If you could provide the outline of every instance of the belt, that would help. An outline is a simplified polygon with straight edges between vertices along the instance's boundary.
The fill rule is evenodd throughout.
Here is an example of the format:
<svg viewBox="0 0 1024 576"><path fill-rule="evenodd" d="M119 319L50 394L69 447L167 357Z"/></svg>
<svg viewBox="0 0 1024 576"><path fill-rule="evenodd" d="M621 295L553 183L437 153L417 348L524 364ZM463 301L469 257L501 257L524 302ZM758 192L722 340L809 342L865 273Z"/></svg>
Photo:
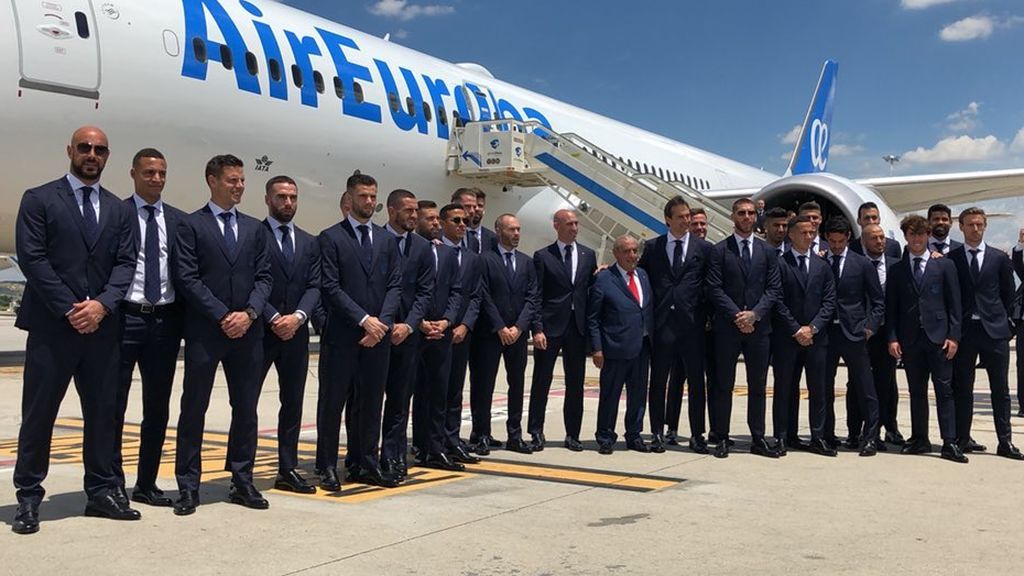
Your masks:
<svg viewBox="0 0 1024 576"><path fill-rule="evenodd" d="M142 315L148 315L159 316L174 312L177 308L176 303L171 303L160 305L154 305L146 303L138 303L127 301L122 301L121 308L125 311L133 314Z"/></svg>

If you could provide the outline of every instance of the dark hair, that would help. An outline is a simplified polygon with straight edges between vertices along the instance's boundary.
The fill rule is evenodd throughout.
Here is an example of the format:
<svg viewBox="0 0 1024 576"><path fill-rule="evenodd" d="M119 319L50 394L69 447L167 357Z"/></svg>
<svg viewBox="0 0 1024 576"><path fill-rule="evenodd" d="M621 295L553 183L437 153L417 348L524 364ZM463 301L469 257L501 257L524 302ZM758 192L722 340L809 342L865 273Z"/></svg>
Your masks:
<svg viewBox="0 0 1024 576"><path fill-rule="evenodd" d="M798 215L802 214L807 211L816 211L820 214L822 211L821 205L814 201L809 201L803 203L799 206L797 211Z"/></svg>
<svg viewBox="0 0 1024 576"><path fill-rule="evenodd" d="M878 207L876 203L869 201L863 203L858 207L857 218L860 219L864 211L870 209L878 210Z"/></svg>
<svg viewBox="0 0 1024 576"><path fill-rule="evenodd" d="M464 210L463 206L458 203L450 203L441 208L440 213L440 218L447 221L449 213L455 210Z"/></svg>
<svg viewBox="0 0 1024 576"><path fill-rule="evenodd" d="M690 214L691 214L691 218L696 215L701 214L706 216L707 214L704 208L699 206L693 206L695 207L691 207Z"/></svg>
<svg viewBox="0 0 1024 576"><path fill-rule="evenodd" d="M796 225L802 223L812 223L811 219L805 215L799 215L794 217L789 220L787 225L789 231L793 231Z"/></svg>
<svg viewBox="0 0 1024 576"><path fill-rule="evenodd" d="M900 227L904 234L910 233L917 234L926 234L931 232L931 226L928 220L924 217L917 214L907 215L901 222Z"/></svg>
<svg viewBox="0 0 1024 576"><path fill-rule="evenodd" d="M295 180L290 177L286 175L280 175L273 177L267 181L265 188L267 194L271 193L273 188L275 184L284 183L289 184L297 187Z"/></svg>
<svg viewBox="0 0 1024 576"><path fill-rule="evenodd" d="M507 218L516 218L515 214L509 213L505 213L498 216L495 221L494 225L496 230L503 227L500 223Z"/></svg>
<svg viewBox="0 0 1024 576"><path fill-rule="evenodd" d="M465 187L456 189L452 194L451 199L451 203L459 203L461 196L468 194L476 197L475 191L471 188L463 188Z"/></svg>
<svg viewBox="0 0 1024 576"><path fill-rule="evenodd" d="M132 167L137 166L142 158L152 158L165 160L164 155L158 150L154 148L143 148L134 155L132 162Z"/></svg>
<svg viewBox="0 0 1024 576"><path fill-rule="evenodd" d="M852 227L848 220L843 216L833 216L826 221L823 228L824 233L826 234L838 233L849 236L852 234Z"/></svg>
<svg viewBox="0 0 1024 576"><path fill-rule="evenodd" d="M205 178L212 176L219 178L223 173L224 169L228 167L234 167L243 168L244 164L240 158L230 154L221 155L215 156L208 161L205 170Z"/></svg>
<svg viewBox="0 0 1024 576"><path fill-rule="evenodd" d="M477 199L480 200L484 200L486 201L487 196L485 192L481 189L477 187L475 187L471 189L474 193Z"/></svg>
<svg viewBox="0 0 1024 576"><path fill-rule="evenodd" d="M932 205L928 209L927 213L927 217L929 221L933 213L938 212L942 212L946 214L951 217L952 215L951 209L947 205L940 203Z"/></svg>
<svg viewBox="0 0 1024 576"><path fill-rule="evenodd" d="M960 224L962 225L964 221L967 216L978 215L982 216L987 223L987 216L985 212L982 208L975 206L964 209L960 214L958 218Z"/></svg>
<svg viewBox="0 0 1024 576"><path fill-rule="evenodd" d="M417 210L433 209L437 209L437 204L433 200L419 200L417 204Z"/></svg>
<svg viewBox="0 0 1024 576"><path fill-rule="evenodd" d="M684 206L689 208L689 205L685 199L680 195L676 195L669 200L665 205L664 210L664 217L667 219L671 218L673 209L677 206Z"/></svg>
<svg viewBox="0 0 1024 576"><path fill-rule="evenodd" d="M387 197L386 205L390 208L397 208L401 202L407 199L416 199L415 195L410 191L403 189L395 189Z"/></svg>
<svg viewBox="0 0 1024 576"><path fill-rule="evenodd" d="M754 203L752 199L748 197L744 197L746 198L741 198L734 201L731 208L732 213L735 213L740 205L748 204L754 207Z"/></svg>
<svg viewBox="0 0 1024 576"><path fill-rule="evenodd" d="M377 182L371 175L359 173L355 173L349 177L346 182L346 191L354 191L356 187L360 186L373 187L377 187Z"/></svg>
<svg viewBox="0 0 1024 576"><path fill-rule="evenodd" d="M779 206L775 206L767 210L764 215L765 220L781 218L786 219L789 217L787 210Z"/></svg>

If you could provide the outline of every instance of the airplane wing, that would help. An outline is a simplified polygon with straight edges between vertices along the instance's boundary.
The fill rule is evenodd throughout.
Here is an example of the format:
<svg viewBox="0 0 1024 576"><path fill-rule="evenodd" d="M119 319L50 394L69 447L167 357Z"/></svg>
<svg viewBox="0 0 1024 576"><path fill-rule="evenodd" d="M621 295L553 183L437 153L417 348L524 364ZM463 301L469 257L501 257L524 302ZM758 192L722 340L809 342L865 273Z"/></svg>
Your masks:
<svg viewBox="0 0 1024 576"><path fill-rule="evenodd" d="M885 202L896 212L906 212L925 209L934 203L957 204L975 203L980 201L1024 195L1024 169L968 172L941 174L875 178L856 180L857 183L874 189Z"/></svg>

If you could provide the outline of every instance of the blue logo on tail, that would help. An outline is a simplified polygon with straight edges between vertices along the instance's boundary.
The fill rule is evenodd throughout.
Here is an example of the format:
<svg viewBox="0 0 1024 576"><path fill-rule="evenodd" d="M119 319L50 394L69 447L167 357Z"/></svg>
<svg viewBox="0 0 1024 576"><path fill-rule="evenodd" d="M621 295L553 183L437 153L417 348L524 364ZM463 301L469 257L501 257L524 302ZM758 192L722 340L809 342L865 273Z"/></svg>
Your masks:
<svg viewBox="0 0 1024 576"><path fill-rule="evenodd" d="M800 174L822 172L827 169L830 139L830 129L836 86L838 63L828 59L824 65L809 109L801 130L787 174Z"/></svg>

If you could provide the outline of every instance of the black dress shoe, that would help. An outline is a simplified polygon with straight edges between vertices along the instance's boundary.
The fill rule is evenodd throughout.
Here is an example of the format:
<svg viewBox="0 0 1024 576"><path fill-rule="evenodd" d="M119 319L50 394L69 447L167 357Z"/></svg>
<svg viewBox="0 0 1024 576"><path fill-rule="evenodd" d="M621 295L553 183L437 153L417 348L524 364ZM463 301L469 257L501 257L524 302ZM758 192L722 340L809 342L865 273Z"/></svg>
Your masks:
<svg viewBox="0 0 1024 576"><path fill-rule="evenodd" d="M845 439L843 444L846 449L855 450L859 448L861 444L860 440L857 436L851 435Z"/></svg>
<svg viewBox="0 0 1024 576"><path fill-rule="evenodd" d="M966 442L960 442L959 446L962 452L966 453L977 452L983 452L987 451L987 447L978 443L972 438L968 438Z"/></svg>
<svg viewBox="0 0 1024 576"><path fill-rule="evenodd" d="M565 438L563 445L567 449L576 452L580 452L584 450L584 446L578 439L574 437L569 436Z"/></svg>
<svg viewBox="0 0 1024 576"><path fill-rule="evenodd" d="M926 454L932 452L933 449L930 440L926 438L921 439L912 437L912 438L904 443L901 449L901 454Z"/></svg>
<svg viewBox="0 0 1024 576"><path fill-rule="evenodd" d="M1024 417L1024 408L1020 408L1022 409L1019 409L1016 415L1018 417Z"/></svg>
<svg viewBox="0 0 1024 576"><path fill-rule="evenodd" d="M700 454L708 454L709 452L708 444L702 435L698 435L691 438L689 442L689 448L694 452Z"/></svg>
<svg viewBox="0 0 1024 576"><path fill-rule="evenodd" d="M173 506L173 502L169 497L165 496L164 492L155 486L147 488L142 488L137 486L132 490L131 500L135 502L157 507L169 507Z"/></svg>
<svg viewBox="0 0 1024 576"><path fill-rule="evenodd" d="M657 453L664 453L666 450L665 446L666 442L664 436L658 434L653 435L652 440L649 447L650 452Z"/></svg>
<svg viewBox="0 0 1024 576"><path fill-rule="evenodd" d="M108 491L105 495L93 498L88 501L85 510L85 516L106 518L116 520L132 521L141 519L141 514L137 511L129 507L127 500L122 501L121 496L113 491Z"/></svg>
<svg viewBox="0 0 1024 576"><path fill-rule="evenodd" d="M318 470L314 473L319 477L319 487L328 492L336 492L341 490L342 484L341 480L339 478L336 468L329 468L322 470Z"/></svg>
<svg viewBox="0 0 1024 576"><path fill-rule="evenodd" d="M750 453L752 454L770 458L779 458L780 454L762 437L753 439L750 449Z"/></svg>
<svg viewBox="0 0 1024 576"><path fill-rule="evenodd" d="M727 458L729 454L729 446L728 441L724 440L720 440L716 445L715 449L713 453L714 457L722 459Z"/></svg>
<svg viewBox="0 0 1024 576"><path fill-rule="evenodd" d="M888 448L885 442L881 441L880 439L873 440L877 452L887 452Z"/></svg>
<svg viewBox="0 0 1024 576"><path fill-rule="evenodd" d="M429 454L425 459L420 461L419 465L429 468L451 471L458 471L460 472L465 470L465 466L452 460L445 453Z"/></svg>
<svg viewBox="0 0 1024 576"><path fill-rule="evenodd" d="M472 455L461 444L452 449L448 453L449 458L456 462L464 464L477 464L481 462L480 458Z"/></svg>
<svg viewBox="0 0 1024 576"><path fill-rule="evenodd" d="M314 494L316 491L316 487L310 484L301 476L297 470L292 469L285 471L279 471L275 479L274 488L278 490L287 491L303 494Z"/></svg>
<svg viewBox="0 0 1024 576"><path fill-rule="evenodd" d="M836 437L832 437L830 438L825 438L824 440L825 444L834 450L838 450L842 446L842 442ZM813 437L811 442L813 445L814 439L813 441Z"/></svg>
<svg viewBox="0 0 1024 576"><path fill-rule="evenodd" d="M530 446L533 452L539 452L544 450L546 443L546 439L542 432L541 434L533 434Z"/></svg>
<svg viewBox="0 0 1024 576"><path fill-rule="evenodd" d="M802 451L807 449L808 445L807 443L803 441L800 437L796 436L792 436L785 439L785 444L788 451Z"/></svg>
<svg viewBox="0 0 1024 576"><path fill-rule="evenodd" d="M532 448L520 438L510 438L505 445L505 449L509 451L524 454L532 454L533 452Z"/></svg>
<svg viewBox="0 0 1024 576"><path fill-rule="evenodd" d="M960 447L954 442L947 442L943 444L940 454L941 459L949 460L958 463L968 463L968 458L964 454Z"/></svg>
<svg viewBox="0 0 1024 576"><path fill-rule="evenodd" d="M38 505L30 502L21 502L18 506L16 514L11 528L14 533L25 535L35 533L39 531Z"/></svg>
<svg viewBox="0 0 1024 576"><path fill-rule="evenodd" d="M906 441L901 433L897 430L895 431L887 431L884 438L884 442L896 445L905 445Z"/></svg>
<svg viewBox="0 0 1024 576"><path fill-rule="evenodd" d="M650 447L640 438L636 438L627 442L627 449L633 451L644 453L650 453L651 451Z"/></svg>
<svg viewBox="0 0 1024 576"><path fill-rule="evenodd" d="M785 439L777 438L774 445L774 450L778 453L780 457L784 457L788 455L788 449Z"/></svg>
<svg viewBox="0 0 1024 576"><path fill-rule="evenodd" d="M395 459L382 459L380 462L381 472L396 479L400 480L402 476L399 462Z"/></svg>
<svg viewBox="0 0 1024 576"><path fill-rule="evenodd" d="M190 515L194 513L200 503L198 491L191 492L189 491L179 493L179 498L174 505L174 514L180 516Z"/></svg>
<svg viewBox="0 0 1024 576"><path fill-rule="evenodd" d="M866 440L860 448L859 456L864 457L869 457L874 456L878 453L877 443L873 440Z"/></svg>
<svg viewBox="0 0 1024 576"><path fill-rule="evenodd" d="M471 445L476 454L480 456L486 456L490 454L490 451L486 437L483 437L474 444L471 438Z"/></svg>
<svg viewBox="0 0 1024 576"><path fill-rule="evenodd" d="M604 442L599 443L598 453L602 455L608 455L612 454L614 450L612 443Z"/></svg>
<svg viewBox="0 0 1024 576"><path fill-rule="evenodd" d="M707 440L708 443L717 445L720 441L720 439L717 434L718 433L713 432L709 432ZM735 447L735 441L731 438L727 438L728 447Z"/></svg>
<svg viewBox="0 0 1024 576"><path fill-rule="evenodd" d="M488 435L485 437L488 447L493 448L501 448L504 444L490 435Z"/></svg>
<svg viewBox="0 0 1024 576"><path fill-rule="evenodd" d="M679 445L678 436L677 431L669 429L665 436L665 443L671 446L675 446Z"/></svg>
<svg viewBox="0 0 1024 576"><path fill-rule="evenodd" d="M229 500L231 503L238 504L251 509L264 510L269 508L269 503L253 485L249 484L239 485L232 483L229 492Z"/></svg>
<svg viewBox="0 0 1024 576"><path fill-rule="evenodd" d="M812 439L808 446L809 451L815 454L831 457L837 456L837 451L827 440L820 438L812 438Z"/></svg>
<svg viewBox="0 0 1024 576"><path fill-rule="evenodd" d="M1015 460L1024 460L1024 454L1022 454L1018 448L1008 441L1000 442L997 448L997 455L1003 457Z"/></svg>
<svg viewBox="0 0 1024 576"><path fill-rule="evenodd" d="M351 477L352 480L358 483L386 488L394 488L399 486L400 482L392 476L383 474L379 467L371 470L363 469L358 472Z"/></svg>

